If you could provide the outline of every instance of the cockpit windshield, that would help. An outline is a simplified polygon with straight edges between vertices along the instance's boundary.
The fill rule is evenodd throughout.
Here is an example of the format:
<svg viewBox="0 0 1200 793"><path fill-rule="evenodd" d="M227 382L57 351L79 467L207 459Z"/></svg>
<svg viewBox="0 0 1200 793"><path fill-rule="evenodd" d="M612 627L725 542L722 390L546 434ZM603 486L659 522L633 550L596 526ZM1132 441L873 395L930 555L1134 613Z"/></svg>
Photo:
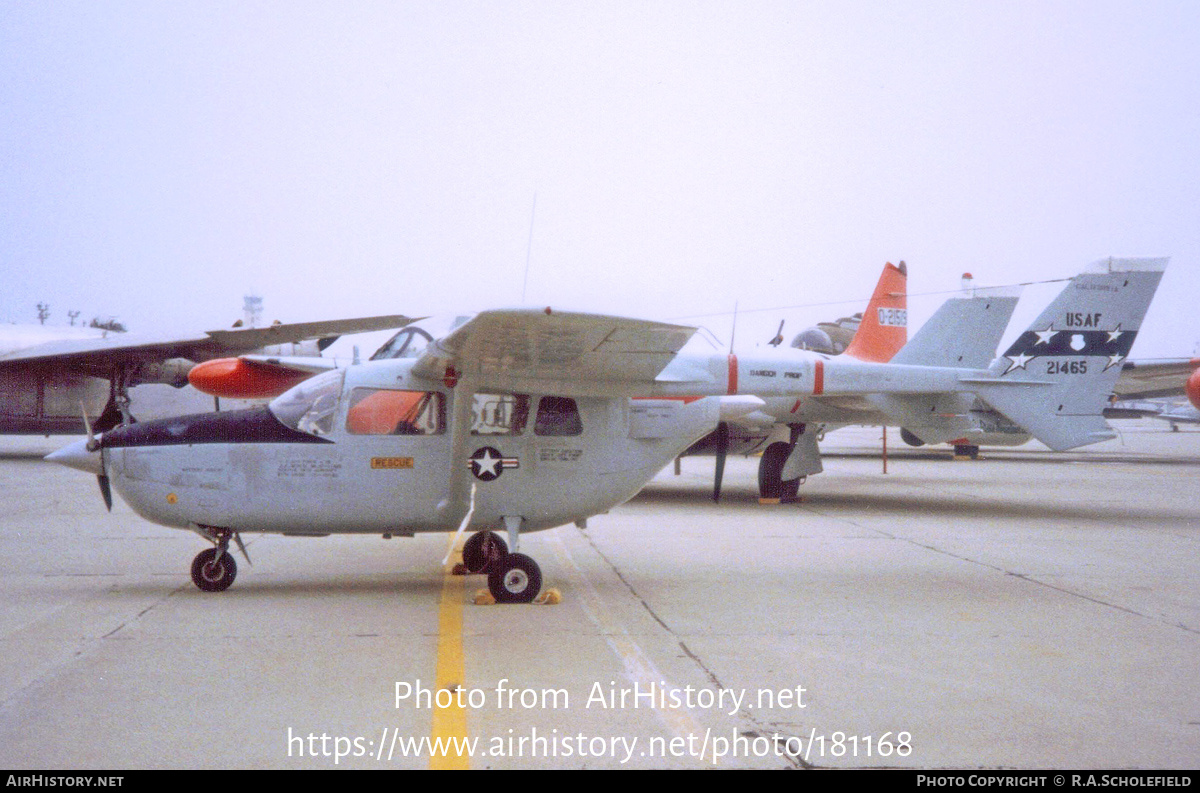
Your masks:
<svg viewBox="0 0 1200 793"><path fill-rule="evenodd" d="M322 373L298 384L270 402L268 407L279 421L292 429L315 435L326 435L332 430L334 416L342 390L345 372L341 369Z"/></svg>
<svg viewBox="0 0 1200 793"><path fill-rule="evenodd" d="M433 339L431 334L417 326L407 326L399 331L373 354L369 360L399 359L404 358L416 358Z"/></svg>

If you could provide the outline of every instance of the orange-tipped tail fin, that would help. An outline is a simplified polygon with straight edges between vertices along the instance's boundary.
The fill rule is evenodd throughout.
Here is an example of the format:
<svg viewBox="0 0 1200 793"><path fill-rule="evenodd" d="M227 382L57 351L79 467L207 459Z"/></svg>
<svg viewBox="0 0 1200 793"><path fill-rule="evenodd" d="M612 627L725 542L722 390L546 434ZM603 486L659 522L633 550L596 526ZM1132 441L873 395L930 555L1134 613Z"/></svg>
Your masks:
<svg viewBox="0 0 1200 793"><path fill-rule="evenodd" d="M863 361L888 362L907 343L907 284L907 268L903 261L898 265L886 264L854 338L843 354Z"/></svg>

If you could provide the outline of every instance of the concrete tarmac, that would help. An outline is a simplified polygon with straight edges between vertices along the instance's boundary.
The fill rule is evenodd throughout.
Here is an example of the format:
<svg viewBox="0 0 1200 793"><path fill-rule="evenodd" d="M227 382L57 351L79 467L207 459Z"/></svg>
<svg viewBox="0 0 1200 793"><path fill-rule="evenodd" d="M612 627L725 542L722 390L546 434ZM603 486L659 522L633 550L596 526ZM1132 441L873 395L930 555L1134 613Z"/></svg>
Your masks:
<svg viewBox="0 0 1200 793"><path fill-rule="evenodd" d="M980 461L953 461L949 451L904 448L893 429L888 474L880 473L879 429L851 428L828 435L824 472L801 487L801 503L765 506L756 501L756 459L730 459L721 505L710 502L712 458L685 458L681 477L666 469L635 499L581 529L571 526L525 536L520 543L563 597L558 605L486 606L471 602L485 579L444 577L441 564L449 536L301 538L254 536L230 591L205 595L189 581L190 560L207 545L193 534L147 524L119 500L106 514L94 478L40 460L70 438L2 438L0 451L0 768L429 768L431 738L473 740L471 755L451 763L472 768L794 768L819 767L992 768L1195 768L1200 761L1200 497L1200 432L1144 420L1117 423L1120 439L1060 455L1029 447L984 451ZM443 698L462 699L457 720L435 718L439 679Z"/></svg>

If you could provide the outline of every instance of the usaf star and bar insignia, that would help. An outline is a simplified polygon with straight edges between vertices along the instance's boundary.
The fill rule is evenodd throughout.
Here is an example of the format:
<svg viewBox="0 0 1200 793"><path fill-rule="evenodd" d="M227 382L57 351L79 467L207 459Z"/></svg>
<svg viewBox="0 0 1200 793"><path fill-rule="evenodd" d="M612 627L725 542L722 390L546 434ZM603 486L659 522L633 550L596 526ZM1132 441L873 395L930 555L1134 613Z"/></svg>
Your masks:
<svg viewBox="0 0 1200 793"><path fill-rule="evenodd" d="M1003 375L1019 369L1028 370L1029 362L1038 357L1074 357L1093 356L1106 358L1104 371L1120 365L1127 357L1137 333L1122 329L1120 324L1110 330L1099 329L1102 314L1078 312L1066 314L1064 326L1052 323L1043 330L1029 330L1023 333L1004 354L1008 363ZM1049 374L1086 373L1086 364L1071 364L1050 365Z"/></svg>
<svg viewBox="0 0 1200 793"><path fill-rule="evenodd" d="M485 446L478 449L470 455L468 462L473 475L480 480L486 482L496 480L506 468L519 468L519 459L515 457L504 457L495 447Z"/></svg>

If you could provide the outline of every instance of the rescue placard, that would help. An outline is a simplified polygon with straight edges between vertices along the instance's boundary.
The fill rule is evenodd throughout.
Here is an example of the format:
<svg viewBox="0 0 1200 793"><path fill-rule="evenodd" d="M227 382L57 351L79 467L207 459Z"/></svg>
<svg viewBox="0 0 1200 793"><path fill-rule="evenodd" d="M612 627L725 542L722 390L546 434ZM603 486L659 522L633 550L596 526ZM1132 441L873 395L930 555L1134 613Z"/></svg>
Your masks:
<svg viewBox="0 0 1200 793"><path fill-rule="evenodd" d="M408 457L373 457L371 460L371 469L412 469L414 466L414 458Z"/></svg>

